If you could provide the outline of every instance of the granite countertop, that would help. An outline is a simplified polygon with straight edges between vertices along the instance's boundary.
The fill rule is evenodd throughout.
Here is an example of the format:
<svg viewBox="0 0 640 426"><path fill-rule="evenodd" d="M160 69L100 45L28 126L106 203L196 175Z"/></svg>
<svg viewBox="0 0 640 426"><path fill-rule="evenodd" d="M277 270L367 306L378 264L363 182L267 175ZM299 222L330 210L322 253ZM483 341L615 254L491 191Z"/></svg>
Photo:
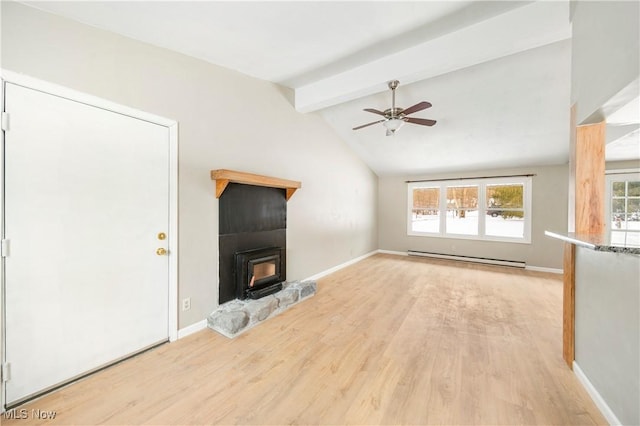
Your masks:
<svg viewBox="0 0 640 426"><path fill-rule="evenodd" d="M621 253L640 255L640 246L636 244L612 242L609 234L597 234L593 235L583 234L578 234L571 232L558 233L549 231L545 231L545 235L571 243L597 251Z"/></svg>

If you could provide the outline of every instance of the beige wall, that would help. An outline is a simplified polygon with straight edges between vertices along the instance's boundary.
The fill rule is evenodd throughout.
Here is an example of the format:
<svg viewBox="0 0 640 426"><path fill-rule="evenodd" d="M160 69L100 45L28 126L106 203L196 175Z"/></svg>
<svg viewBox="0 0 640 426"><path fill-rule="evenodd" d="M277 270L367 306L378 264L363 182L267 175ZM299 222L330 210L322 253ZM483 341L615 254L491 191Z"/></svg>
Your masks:
<svg viewBox="0 0 640 426"><path fill-rule="evenodd" d="M191 311L180 312L179 323L181 328L205 318L217 305L218 212L213 183L209 177L209 169L226 168L302 181L303 187L290 200L288 206L288 278L302 279L377 249L377 220L376 216L377 176L356 157L318 115L297 113L287 98L292 95L281 87L185 56L119 36L11 2L2 2L2 67L175 120L179 122L179 298L192 297Z"/></svg>
<svg viewBox="0 0 640 426"><path fill-rule="evenodd" d="M568 166L550 166L518 169L486 170L473 172L442 174L423 176L380 177L379 182L378 211L379 223L379 248L383 250L400 251L414 250L448 254L521 261L525 261L528 266L562 269L563 243L544 236L544 230L563 232L567 226L567 194ZM516 174L536 174L532 182L532 244L509 243L447 238L438 238L407 235L407 180L509 175Z"/></svg>
<svg viewBox="0 0 640 426"><path fill-rule="evenodd" d="M640 171L640 160L629 160L627 161L607 161L605 167L607 171L614 170L627 169L631 170Z"/></svg>

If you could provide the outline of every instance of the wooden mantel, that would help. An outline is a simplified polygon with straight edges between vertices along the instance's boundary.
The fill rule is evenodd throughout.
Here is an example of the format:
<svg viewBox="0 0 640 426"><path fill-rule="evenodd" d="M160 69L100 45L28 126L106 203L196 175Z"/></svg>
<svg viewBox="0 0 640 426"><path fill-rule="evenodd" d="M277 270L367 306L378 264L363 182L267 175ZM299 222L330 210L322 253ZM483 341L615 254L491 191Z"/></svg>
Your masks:
<svg viewBox="0 0 640 426"><path fill-rule="evenodd" d="M301 187L301 182L271 177L248 173L222 169L211 170L211 179L216 181L216 198L220 197L230 182L260 186L279 188L284 188L286 191L286 200L288 201L295 191Z"/></svg>

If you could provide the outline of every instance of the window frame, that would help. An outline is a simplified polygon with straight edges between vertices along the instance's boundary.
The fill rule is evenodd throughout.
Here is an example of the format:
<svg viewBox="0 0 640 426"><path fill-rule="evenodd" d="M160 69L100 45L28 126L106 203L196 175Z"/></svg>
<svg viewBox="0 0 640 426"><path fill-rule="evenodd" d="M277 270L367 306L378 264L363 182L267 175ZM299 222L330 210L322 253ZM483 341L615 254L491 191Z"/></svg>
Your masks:
<svg viewBox="0 0 640 426"><path fill-rule="evenodd" d="M625 187L626 189L629 181L640 181L640 171L620 170L606 171L605 180L605 216L604 221L606 234L612 242L613 232L625 234L625 246L629 233L633 234L640 233L640 230L629 230L628 228L624 230L612 229L612 220L611 220L613 213L611 208L614 196L612 189L613 182L625 182ZM614 197L620 199L621 198L625 200L625 205L626 207L630 196L625 190L625 197ZM637 198L634 195L633 198Z"/></svg>
<svg viewBox="0 0 640 426"><path fill-rule="evenodd" d="M406 227L408 236L413 236L458 239L515 243L526 244L531 244L532 210L532 178L528 176L511 177L455 179L415 182L407 182L407 222ZM486 221L487 211L486 192L487 186L508 184L522 184L523 190L524 234L522 238L486 235ZM477 235L448 233L446 229L447 199L447 188L453 186L478 186L478 197L477 206L478 216ZM439 232L414 231L412 227L413 199L413 191L417 188L439 188Z"/></svg>

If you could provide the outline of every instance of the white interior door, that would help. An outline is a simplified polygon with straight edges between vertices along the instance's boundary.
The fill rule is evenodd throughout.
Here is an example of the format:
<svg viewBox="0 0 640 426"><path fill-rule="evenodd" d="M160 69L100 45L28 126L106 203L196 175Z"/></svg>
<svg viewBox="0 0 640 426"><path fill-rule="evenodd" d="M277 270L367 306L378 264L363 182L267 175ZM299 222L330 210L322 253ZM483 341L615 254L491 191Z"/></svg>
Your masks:
<svg viewBox="0 0 640 426"><path fill-rule="evenodd" d="M116 360L166 340L169 334L168 323L169 262L167 256L155 253L158 248L168 248L167 240L158 240L158 233L169 233L169 131L166 127L7 82L5 108L10 116L10 127L5 136L5 238L9 240L9 252L5 260L5 348L11 376L6 385L6 404L10 405Z"/></svg>

